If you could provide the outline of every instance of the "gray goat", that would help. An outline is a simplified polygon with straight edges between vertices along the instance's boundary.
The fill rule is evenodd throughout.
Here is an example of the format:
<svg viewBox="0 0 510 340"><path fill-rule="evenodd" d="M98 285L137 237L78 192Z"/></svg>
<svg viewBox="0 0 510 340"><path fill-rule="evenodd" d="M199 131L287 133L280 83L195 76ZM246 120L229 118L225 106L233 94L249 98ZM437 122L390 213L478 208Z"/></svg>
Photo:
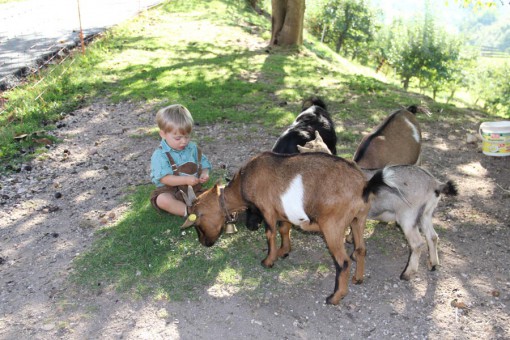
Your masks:
<svg viewBox="0 0 510 340"><path fill-rule="evenodd" d="M399 224L408 242L411 249L407 265L399 278L408 281L413 273L417 272L421 252L424 242L419 230L420 228L425 236L429 251L428 270L435 270L439 263L437 250L438 236L433 226L432 220L433 214L442 194L449 195L457 195L456 185L451 181L442 184L427 171L415 165L398 165L394 166L386 166L383 170L383 180L387 187L380 188L372 200L368 218L384 222L395 222ZM322 141L320 135L316 134L316 140L306 143L304 147L299 147L299 152L322 152L329 153L329 150ZM373 177L377 170L361 169L368 180Z"/></svg>
<svg viewBox="0 0 510 340"><path fill-rule="evenodd" d="M439 238L433 226L432 220L434 212L440 199L440 195L457 195L457 190L453 180L442 184L427 171L420 167L412 165L399 165L395 166L388 166L383 169L383 180L388 186L379 190L371 203L368 218L384 222L396 222L401 228L409 244L411 251L407 265L399 278L407 280L417 271L422 248L424 243L419 231L419 228L425 236L429 251L428 270L435 270L439 263L437 248ZM370 170L362 169L368 180L375 174L377 170Z"/></svg>

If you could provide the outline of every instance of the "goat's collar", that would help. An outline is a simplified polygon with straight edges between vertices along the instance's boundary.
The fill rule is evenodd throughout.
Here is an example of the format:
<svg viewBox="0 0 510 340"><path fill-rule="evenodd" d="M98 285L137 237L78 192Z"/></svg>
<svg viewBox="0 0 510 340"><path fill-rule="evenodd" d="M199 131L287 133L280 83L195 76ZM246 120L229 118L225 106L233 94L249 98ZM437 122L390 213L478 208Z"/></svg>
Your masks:
<svg viewBox="0 0 510 340"><path fill-rule="evenodd" d="M220 196L219 196L221 208L222 208L225 214L226 222L227 223L232 223L236 221L237 220L235 212L231 214L228 211L225 200L224 187L220 188Z"/></svg>

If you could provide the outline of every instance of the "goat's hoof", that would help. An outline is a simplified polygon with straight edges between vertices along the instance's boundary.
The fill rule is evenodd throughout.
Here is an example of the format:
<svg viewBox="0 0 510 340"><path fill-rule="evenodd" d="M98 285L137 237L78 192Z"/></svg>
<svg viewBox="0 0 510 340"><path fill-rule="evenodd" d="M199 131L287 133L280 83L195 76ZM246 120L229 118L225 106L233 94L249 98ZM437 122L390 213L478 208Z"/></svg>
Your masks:
<svg viewBox="0 0 510 340"><path fill-rule="evenodd" d="M286 250L288 249L282 250L282 249L278 251L277 256L280 258L287 258L289 256L290 252L290 250Z"/></svg>
<svg viewBox="0 0 510 340"><path fill-rule="evenodd" d="M333 299L334 295L333 293L332 295L328 296L326 300L326 304L331 305L337 305L339 302L339 300L336 301Z"/></svg>
<svg viewBox="0 0 510 340"><path fill-rule="evenodd" d="M358 279L354 277L352 279L352 283L355 284L362 284L364 280L363 278L359 279Z"/></svg>
<svg viewBox="0 0 510 340"><path fill-rule="evenodd" d="M408 274L403 273L400 275L400 279L402 280L409 281L410 279L410 275Z"/></svg>
<svg viewBox="0 0 510 340"><path fill-rule="evenodd" d="M261 262L262 266L266 268L272 268L274 264L275 263L266 263L266 261L264 260L262 261Z"/></svg>
<svg viewBox="0 0 510 340"><path fill-rule="evenodd" d="M356 262L356 257L354 252L353 252L350 257L352 261Z"/></svg>
<svg viewBox="0 0 510 340"><path fill-rule="evenodd" d="M427 266L430 272L431 271L436 271L438 266L439 266L438 264L432 265L433 264L429 261L427 262Z"/></svg>

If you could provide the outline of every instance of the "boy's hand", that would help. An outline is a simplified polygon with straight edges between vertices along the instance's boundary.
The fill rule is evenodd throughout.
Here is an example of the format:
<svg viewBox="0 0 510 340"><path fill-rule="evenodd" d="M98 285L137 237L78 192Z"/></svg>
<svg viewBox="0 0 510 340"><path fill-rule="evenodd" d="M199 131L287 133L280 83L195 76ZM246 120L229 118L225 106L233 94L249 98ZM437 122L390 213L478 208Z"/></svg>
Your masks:
<svg viewBox="0 0 510 340"><path fill-rule="evenodd" d="M208 181L209 179L209 174L207 173L202 173L199 179L200 183L204 183Z"/></svg>
<svg viewBox="0 0 510 340"><path fill-rule="evenodd" d="M199 183L200 182L199 178L198 178L194 176L186 176L187 180L188 178L188 183L186 184L193 186Z"/></svg>

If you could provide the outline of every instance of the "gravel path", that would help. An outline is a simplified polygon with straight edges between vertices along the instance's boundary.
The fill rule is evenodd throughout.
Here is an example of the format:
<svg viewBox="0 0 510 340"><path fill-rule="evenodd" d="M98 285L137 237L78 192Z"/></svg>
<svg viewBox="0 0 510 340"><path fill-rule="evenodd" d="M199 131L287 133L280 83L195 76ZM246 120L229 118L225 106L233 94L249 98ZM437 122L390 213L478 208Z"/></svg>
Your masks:
<svg viewBox="0 0 510 340"><path fill-rule="evenodd" d="M332 262L324 249L314 252L297 246L286 261L297 264L304 259L314 259L331 269L327 272L312 273L310 277L295 277L291 283L279 277L276 265L274 282L269 282L266 296L254 299L229 287L209 286L193 301L171 302L149 298L134 300L105 287L96 294L80 290L67 281L75 255L87 251L94 240L94 230L114 223L128 208L122 201L125 187L148 183L149 158L157 141L146 134L153 125L153 108L137 103L112 104L98 102L67 115L54 133L64 142L49 146L48 153L21 168L21 172L0 177L0 338L5 339L211 339L215 338L292 339L370 338L381 339L510 339L510 247L508 241L510 237L510 159L483 156L478 145L465 143L465 134L476 131L476 125L456 128L440 123L425 123L424 166L442 180L450 178L460 183L460 196L441 200L434 222L440 237L440 270L427 272L423 253L419 272L409 283L398 279L407 259L408 249L399 230L392 225L379 225L373 234L367 236L367 257L366 280L362 285L350 285L350 292L338 306L326 306L323 299L331 292L334 273ZM222 123L196 127L197 138L208 138L213 141L203 146L214 167L224 167L232 173L250 156L271 147L276 137L259 126ZM309 242L322 242L319 235L309 235ZM239 137L233 146L226 136Z"/></svg>

